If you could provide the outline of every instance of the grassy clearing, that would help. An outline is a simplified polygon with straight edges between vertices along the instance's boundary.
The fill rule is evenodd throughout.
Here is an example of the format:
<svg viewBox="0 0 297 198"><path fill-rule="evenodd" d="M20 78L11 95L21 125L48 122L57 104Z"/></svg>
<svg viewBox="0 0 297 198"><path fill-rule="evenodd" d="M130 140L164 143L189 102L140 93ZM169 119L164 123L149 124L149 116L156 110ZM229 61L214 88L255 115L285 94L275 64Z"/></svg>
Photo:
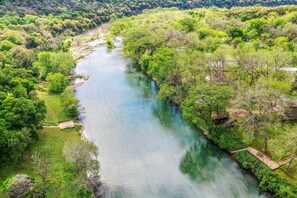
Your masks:
<svg viewBox="0 0 297 198"><path fill-rule="evenodd" d="M44 100L47 107L47 112L45 122L44 120L44 125L58 125L59 122L67 121L72 119L65 111L62 105L61 99L59 95L50 94L46 92L43 92L39 91L38 93L38 97L43 100Z"/></svg>
<svg viewBox="0 0 297 198"><path fill-rule="evenodd" d="M54 128L49 129L44 129L40 131L40 140L34 143L25 155L22 162L18 165L14 166L9 166L0 170L0 186L2 181L5 181L6 179L19 173L23 173L33 177L38 180L41 179L35 174L29 159L28 158L32 153L39 152L43 158L48 159L50 164L49 165L50 172L49 177L49 184L48 197L75 197L75 190L72 185L72 183L75 178L75 172L72 166L67 162L63 153L64 146L66 142L77 142L82 141L80 138L79 128L62 130Z"/></svg>

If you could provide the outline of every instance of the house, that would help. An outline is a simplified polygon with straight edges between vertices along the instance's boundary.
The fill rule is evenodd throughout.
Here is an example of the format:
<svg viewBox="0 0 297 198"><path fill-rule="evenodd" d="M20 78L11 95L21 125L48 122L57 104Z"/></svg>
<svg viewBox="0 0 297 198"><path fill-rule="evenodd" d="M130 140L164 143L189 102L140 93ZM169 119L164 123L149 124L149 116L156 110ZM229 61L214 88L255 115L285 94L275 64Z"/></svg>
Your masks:
<svg viewBox="0 0 297 198"><path fill-rule="evenodd" d="M59 123L59 127L60 129L73 128L75 127L75 123L72 121L66 121L68 122Z"/></svg>

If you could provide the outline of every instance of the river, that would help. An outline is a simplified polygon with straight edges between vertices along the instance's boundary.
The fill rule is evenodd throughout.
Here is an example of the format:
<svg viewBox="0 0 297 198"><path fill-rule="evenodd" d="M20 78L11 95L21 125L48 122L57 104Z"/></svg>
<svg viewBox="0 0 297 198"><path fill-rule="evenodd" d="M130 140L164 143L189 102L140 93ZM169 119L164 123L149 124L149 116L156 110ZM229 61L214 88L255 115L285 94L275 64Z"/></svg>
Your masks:
<svg viewBox="0 0 297 198"><path fill-rule="evenodd" d="M129 61L121 55L121 47L109 51L105 46L98 46L95 51L77 65L76 72L80 74L87 74L91 77L85 84L75 89L76 95L80 102L82 110L80 118L85 127L85 135L98 146L100 151L99 160L101 164L101 172L103 180L109 188L110 197L123 198L189 198L195 197L212 198L265 197L260 192L257 181L239 167L236 162L214 145L205 139L201 132L190 128L183 120L179 111L173 106L156 99L157 92L155 82L133 69Z"/></svg>

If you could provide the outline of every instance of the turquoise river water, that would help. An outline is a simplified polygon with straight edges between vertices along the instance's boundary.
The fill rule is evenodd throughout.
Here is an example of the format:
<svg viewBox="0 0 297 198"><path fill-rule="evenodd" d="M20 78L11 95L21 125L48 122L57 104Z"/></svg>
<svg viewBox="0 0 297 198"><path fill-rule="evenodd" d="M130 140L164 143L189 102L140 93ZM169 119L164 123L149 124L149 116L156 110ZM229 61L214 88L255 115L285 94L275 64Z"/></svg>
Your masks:
<svg viewBox="0 0 297 198"><path fill-rule="evenodd" d="M239 167L236 162L214 145L205 139L201 132L190 128L183 120L179 111L173 106L157 100L156 95L157 90L155 84L152 80L138 72L134 71L128 59L122 56L120 47L110 51L104 46L100 46L89 56L78 64L76 72L80 74L87 74L91 77L86 83L75 90L77 97L80 101L82 112L80 117L86 129L84 134L99 147L102 179L104 183L108 186L110 197L123 198L190 198L198 197L205 198L235 198L264 197L258 187L257 181Z"/></svg>

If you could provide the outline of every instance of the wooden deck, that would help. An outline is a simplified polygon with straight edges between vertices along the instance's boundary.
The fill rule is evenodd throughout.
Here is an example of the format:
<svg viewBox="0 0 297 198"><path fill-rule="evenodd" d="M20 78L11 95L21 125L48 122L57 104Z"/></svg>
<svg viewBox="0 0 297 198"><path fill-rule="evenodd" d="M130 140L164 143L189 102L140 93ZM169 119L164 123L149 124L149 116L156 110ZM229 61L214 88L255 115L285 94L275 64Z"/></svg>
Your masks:
<svg viewBox="0 0 297 198"><path fill-rule="evenodd" d="M274 161L267 156L255 149L251 147L246 147L248 148L239 149L241 150L231 151L231 153L235 153L246 150L247 151L256 157L266 165L272 170L276 170L277 169L281 166L285 164L286 163L281 163L281 164Z"/></svg>
<svg viewBox="0 0 297 198"><path fill-rule="evenodd" d="M278 169L281 166L278 163L272 160L267 156L263 154L255 149L250 147L248 147L247 150L249 152L256 157L265 164L272 170Z"/></svg>

